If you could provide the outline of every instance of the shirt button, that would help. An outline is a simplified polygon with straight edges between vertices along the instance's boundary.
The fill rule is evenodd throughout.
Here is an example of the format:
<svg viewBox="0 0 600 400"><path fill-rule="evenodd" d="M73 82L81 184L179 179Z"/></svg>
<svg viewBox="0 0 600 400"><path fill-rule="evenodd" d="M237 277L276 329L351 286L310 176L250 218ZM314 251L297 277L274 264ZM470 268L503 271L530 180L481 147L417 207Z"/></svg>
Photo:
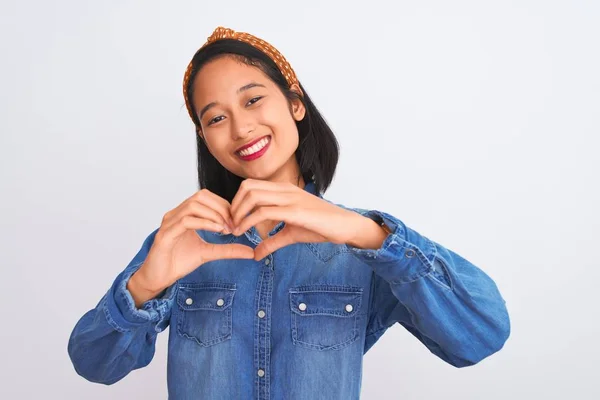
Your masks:
<svg viewBox="0 0 600 400"><path fill-rule="evenodd" d="M265 260L265 264L268 265L270 264L270 260L268 258Z"/></svg>
<svg viewBox="0 0 600 400"><path fill-rule="evenodd" d="M307 307L308 306L304 303L300 303L298 307L301 311L305 311Z"/></svg>
<svg viewBox="0 0 600 400"><path fill-rule="evenodd" d="M351 304L347 304L345 307L345 309L347 312L351 312L353 310L353 306Z"/></svg>
<svg viewBox="0 0 600 400"><path fill-rule="evenodd" d="M222 299L218 299L217 302L217 306L221 307L222 306L224 305L224 300Z"/></svg>
<svg viewBox="0 0 600 400"><path fill-rule="evenodd" d="M193 299L191 298L187 298L185 302L186 302L187 305L191 305L193 303Z"/></svg>
<svg viewBox="0 0 600 400"><path fill-rule="evenodd" d="M257 373L259 377L263 377L265 374L264 370L262 369L258 369Z"/></svg>
<svg viewBox="0 0 600 400"><path fill-rule="evenodd" d="M266 314L265 311L261 310L259 310L258 315L259 318L264 318Z"/></svg>
<svg viewBox="0 0 600 400"><path fill-rule="evenodd" d="M416 253L415 252L413 249L408 249L405 253L405 255L407 258L411 258L415 256Z"/></svg>

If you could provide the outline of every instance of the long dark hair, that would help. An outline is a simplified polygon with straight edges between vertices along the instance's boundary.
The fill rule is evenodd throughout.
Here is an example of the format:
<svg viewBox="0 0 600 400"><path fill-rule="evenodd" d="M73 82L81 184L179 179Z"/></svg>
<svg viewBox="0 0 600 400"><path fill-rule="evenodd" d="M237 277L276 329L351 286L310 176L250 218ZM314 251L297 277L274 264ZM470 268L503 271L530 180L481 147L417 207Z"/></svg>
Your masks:
<svg viewBox="0 0 600 400"><path fill-rule="evenodd" d="M192 60L192 69L187 90L189 103L192 110L196 110L193 104L193 85L194 79L200 69L208 62L218 57L228 56L235 57L246 64L260 68L280 89L288 100L299 99L306 109L305 117L300 121L296 121L299 135L299 144L295 154L304 182L313 181L317 193L323 193L330 185L334 176L339 156L339 146L334 134L311 100L305 89L299 83L303 96L289 89L286 79L281 73L274 61L259 50L246 43L233 39L223 39L212 43L197 51ZM222 166L210 152L204 141L198 133L200 122L197 116L194 112L193 121L196 126L198 179L200 189L205 188L231 202L238 190L243 178L232 173Z"/></svg>

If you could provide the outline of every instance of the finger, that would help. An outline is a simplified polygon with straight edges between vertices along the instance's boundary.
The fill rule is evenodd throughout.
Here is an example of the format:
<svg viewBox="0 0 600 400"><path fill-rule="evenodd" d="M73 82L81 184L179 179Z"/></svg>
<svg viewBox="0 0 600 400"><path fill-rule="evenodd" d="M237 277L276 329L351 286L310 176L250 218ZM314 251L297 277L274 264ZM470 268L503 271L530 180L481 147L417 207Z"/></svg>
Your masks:
<svg viewBox="0 0 600 400"><path fill-rule="evenodd" d="M285 226L283 229L273 236L267 238L257 245L254 251L255 255L254 260L259 261L263 259L263 258L279 249L289 245L295 243L294 239Z"/></svg>
<svg viewBox="0 0 600 400"><path fill-rule="evenodd" d="M283 221L287 223L293 223L295 211L289 206L260 206L255 211L241 220L238 226L234 229L233 234L238 236L252 227L266 220Z"/></svg>
<svg viewBox="0 0 600 400"><path fill-rule="evenodd" d="M229 211L230 205L226 200L206 189L202 189L186 199L176 207L168 212L164 215L162 223L164 226L168 226L181 219L182 216L190 213L186 212L181 211L187 209L191 203L199 203L216 211L221 215L223 221L229 221L231 216ZM217 218L215 222L220 221Z"/></svg>
<svg viewBox="0 0 600 400"><path fill-rule="evenodd" d="M232 200L231 205L231 215L235 212L244 201L244 198L250 190L260 190L269 191L284 192L289 190L287 184L283 183L273 182L261 180L249 179L245 179L241 184L236 194Z"/></svg>
<svg viewBox="0 0 600 400"><path fill-rule="evenodd" d="M232 209L232 215L234 227L240 224L241 220L258 207L263 206L285 206L290 204L290 196L288 193L284 193L272 191L268 191L259 189L253 189L246 194L236 211Z"/></svg>
<svg viewBox="0 0 600 400"><path fill-rule="evenodd" d="M208 206L216 211L222 216L226 223L232 225L231 216L231 204L225 199L210 191L206 189L201 191L197 194L196 198L199 202L204 204Z"/></svg>
<svg viewBox="0 0 600 400"><path fill-rule="evenodd" d="M168 228L172 225L178 223L183 217L190 216L198 218L206 219L213 222L223 226L227 226L226 222L223 218L218 212L211 208L194 200L189 200L187 204L172 217L169 221L165 223L165 227Z"/></svg>
<svg viewBox="0 0 600 400"><path fill-rule="evenodd" d="M206 219L187 215L182 218L177 222L161 230L164 232L164 238L171 240L181 235L186 231L190 229L196 230L199 229L215 232L219 232L223 231L225 227L222 225Z"/></svg>
<svg viewBox="0 0 600 400"><path fill-rule="evenodd" d="M207 243L204 245L203 254L204 262L223 259L254 259L254 249L248 246L236 243L226 244L217 244Z"/></svg>

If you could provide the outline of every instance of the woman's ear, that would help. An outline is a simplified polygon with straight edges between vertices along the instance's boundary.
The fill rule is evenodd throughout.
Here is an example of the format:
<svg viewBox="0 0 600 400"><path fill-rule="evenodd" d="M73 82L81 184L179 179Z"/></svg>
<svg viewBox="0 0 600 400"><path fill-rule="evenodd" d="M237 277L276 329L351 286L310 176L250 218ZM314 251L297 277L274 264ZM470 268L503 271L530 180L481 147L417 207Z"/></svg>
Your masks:
<svg viewBox="0 0 600 400"><path fill-rule="evenodd" d="M300 121L305 117L306 109L303 103L300 99L292 99L291 102L291 110L293 118L297 121ZM290 86L290 90L296 93L301 97L303 97L303 93L298 84L295 83Z"/></svg>

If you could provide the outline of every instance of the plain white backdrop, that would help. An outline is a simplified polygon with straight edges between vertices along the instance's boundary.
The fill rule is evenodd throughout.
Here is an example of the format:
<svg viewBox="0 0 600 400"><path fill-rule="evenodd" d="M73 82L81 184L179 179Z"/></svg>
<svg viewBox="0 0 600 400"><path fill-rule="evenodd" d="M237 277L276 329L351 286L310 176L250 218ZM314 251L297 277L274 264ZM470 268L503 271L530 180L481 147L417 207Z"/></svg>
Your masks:
<svg viewBox="0 0 600 400"><path fill-rule="evenodd" d="M341 157L335 180L325 197L348 206L386 210L404 221L407 225L469 259L494 278L510 310L512 333L503 350L471 368L457 369L437 358L399 325L391 328L365 356L362 393L363 399L597 399L600 355L597 288L600 277L598 259L600 92L600 5L592 1L330 1L324 2L243 1L12 1L0 2L0 159L1 165L0 302L2 309L0 399L166 399L166 332L159 336L154 361L110 387L91 383L76 375L67 355L67 339L77 320L95 305L165 213L197 190L194 129L184 106L181 84L187 62L219 24L264 38L284 54L341 142Z"/></svg>

